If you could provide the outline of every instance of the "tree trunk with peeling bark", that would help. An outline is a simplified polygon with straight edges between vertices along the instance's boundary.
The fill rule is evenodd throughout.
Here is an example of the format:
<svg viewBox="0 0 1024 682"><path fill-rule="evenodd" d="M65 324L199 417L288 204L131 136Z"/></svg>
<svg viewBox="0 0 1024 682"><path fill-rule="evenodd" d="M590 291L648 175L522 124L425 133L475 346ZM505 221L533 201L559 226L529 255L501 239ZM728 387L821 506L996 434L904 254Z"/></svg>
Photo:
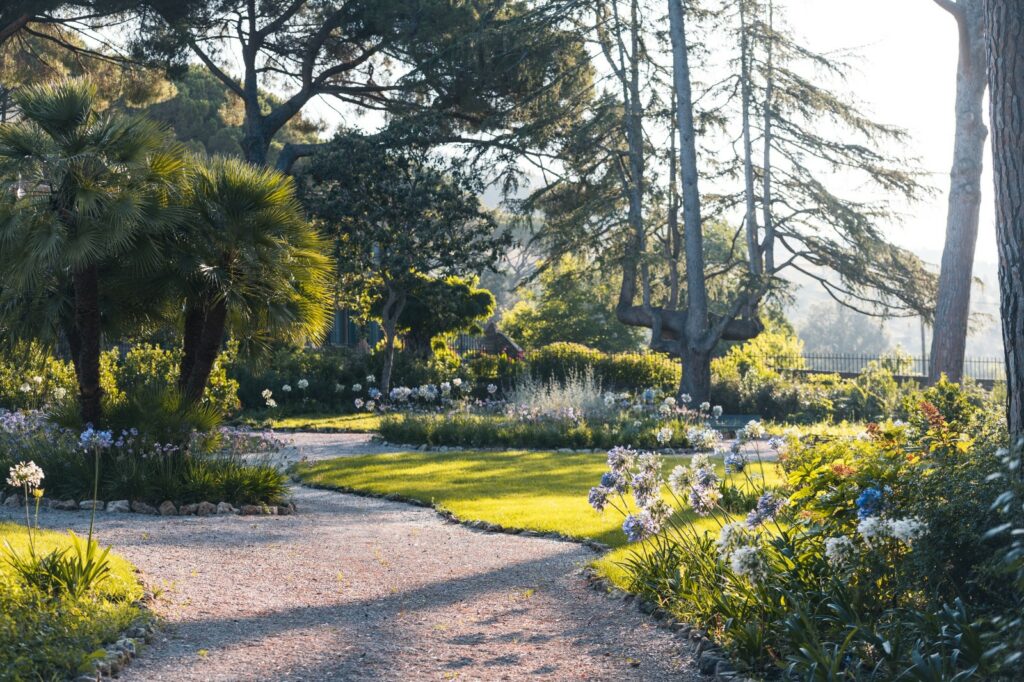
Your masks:
<svg viewBox="0 0 1024 682"><path fill-rule="evenodd" d="M984 7L988 68L988 74L995 196L996 231L999 259L1000 305L1007 379L1007 417L1010 434L1014 442L1024 437L1024 3L1019 0L986 0Z"/></svg>
<svg viewBox="0 0 1024 682"><path fill-rule="evenodd" d="M957 21L959 32L959 58L956 77L955 130L953 161L950 177L946 232L938 286L928 380L933 383L944 374L952 381L960 382L962 378L969 319L973 264L979 225L983 155L987 131L984 123L983 100L986 87L986 64L982 0L958 0L955 4L947 0L937 0Z"/></svg>

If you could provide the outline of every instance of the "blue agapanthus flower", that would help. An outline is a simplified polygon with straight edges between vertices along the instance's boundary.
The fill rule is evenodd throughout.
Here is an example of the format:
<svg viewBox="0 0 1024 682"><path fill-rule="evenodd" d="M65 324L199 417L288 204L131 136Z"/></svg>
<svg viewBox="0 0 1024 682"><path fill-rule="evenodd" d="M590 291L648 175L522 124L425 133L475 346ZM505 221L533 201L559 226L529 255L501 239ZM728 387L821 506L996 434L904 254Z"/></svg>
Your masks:
<svg viewBox="0 0 1024 682"><path fill-rule="evenodd" d="M877 515L881 510L883 503L883 492L877 488L873 487L868 487L862 491L855 502L858 518L862 519Z"/></svg>
<svg viewBox="0 0 1024 682"><path fill-rule="evenodd" d="M615 472L608 471L603 474L600 483L601 486L611 491L616 491L621 492L625 487L625 480L623 476Z"/></svg>
<svg viewBox="0 0 1024 682"><path fill-rule="evenodd" d="M111 431L107 430L106 431L96 430L89 424L84 432L81 433L79 441L80 445L84 448L94 448L105 449L111 446L113 442L113 436Z"/></svg>
<svg viewBox="0 0 1024 682"><path fill-rule="evenodd" d="M588 497L588 503L598 512L602 512L605 507L610 490L600 486L591 488Z"/></svg>
<svg viewBox="0 0 1024 682"><path fill-rule="evenodd" d="M630 514L625 519L622 528L629 542L638 542L652 535L656 530L653 526L651 518L646 514Z"/></svg>

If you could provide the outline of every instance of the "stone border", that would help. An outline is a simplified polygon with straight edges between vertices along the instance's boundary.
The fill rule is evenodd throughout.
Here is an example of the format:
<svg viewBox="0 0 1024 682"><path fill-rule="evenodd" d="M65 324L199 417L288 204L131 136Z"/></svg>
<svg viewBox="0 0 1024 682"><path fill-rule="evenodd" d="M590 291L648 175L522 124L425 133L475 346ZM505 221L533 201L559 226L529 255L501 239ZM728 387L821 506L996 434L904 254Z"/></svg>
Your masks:
<svg viewBox="0 0 1024 682"><path fill-rule="evenodd" d="M199 516L203 517L236 515L251 516L282 516L297 513L297 507L293 502L277 505L241 505L238 509L226 501L216 504L206 501L197 503L178 505L169 500L164 501L158 508L141 501L115 500L108 502L100 500L58 500L51 498L43 498L40 502L40 508L61 511L91 511L94 505L97 512L114 513L133 513L152 516ZM21 496L15 493L3 500L3 507L22 507L24 502ZM30 509L35 504L30 501Z"/></svg>
<svg viewBox="0 0 1024 682"><path fill-rule="evenodd" d="M622 590L603 577L590 565L578 572L591 588L613 598L621 599L627 603L635 603L640 612L653 617L659 627L671 630L690 648L696 647L694 655L696 659L699 672L719 682L757 682L754 678L745 677L738 673L722 648L709 639L706 632L684 623L674 620L668 612L642 597ZM292 474L291 481L308 488L342 493L368 498L397 502L432 510L448 522L487 532L543 538L572 543L584 546L598 554L608 553L612 548L604 543L554 532L544 532L508 527L486 521L461 519L450 511L439 508L434 504L395 493L381 493L341 486L307 483L296 474Z"/></svg>

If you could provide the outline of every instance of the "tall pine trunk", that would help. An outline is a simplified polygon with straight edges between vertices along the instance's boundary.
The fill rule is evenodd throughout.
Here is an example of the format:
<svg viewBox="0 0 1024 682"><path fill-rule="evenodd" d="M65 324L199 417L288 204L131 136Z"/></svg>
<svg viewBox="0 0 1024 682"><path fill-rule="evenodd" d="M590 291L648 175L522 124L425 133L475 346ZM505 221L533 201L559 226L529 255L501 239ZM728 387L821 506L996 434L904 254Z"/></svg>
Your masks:
<svg viewBox="0 0 1024 682"><path fill-rule="evenodd" d="M985 0L985 14L995 197L996 232L999 257L1000 306L1007 377L1007 417L1010 434L1014 441L1024 437L1024 3L1019 0Z"/></svg>
<svg viewBox="0 0 1024 682"><path fill-rule="evenodd" d="M986 86L986 61L984 35L984 19L981 0L961 0L952 8L959 27L959 59L956 78L955 134L945 241L939 278L928 381L935 383L943 373L952 381L961 382L969 320L972 274L979 223L983 154L987 131L984 124L983 99Z"/></svg>
<svg viewBox="0 0 1024 682"><path fill-rule="evenodd" d="M715 340L710 338L710 326L704 262L701 206L698 179L696 140L689 66L688 46L686 42L685 15L681 0L668 0L673 63L673 81L676 96L675 109L679 138L679 171L682 184L683 219L687 290L687 315L680 353L683 363L683 386L694 401L701 402L710 400L710 352Z"/></svg>
<svg viewBox="0 0 1024 682"><path fill-rule="evenodd" d="M102 391L100 384L100 368L101 334L99 299L99 275L97 266L93 265L84 268L73 274L74 302L74 321L78 346L76 366L82 422L98 426L102 415L101 409Z"/></svg>

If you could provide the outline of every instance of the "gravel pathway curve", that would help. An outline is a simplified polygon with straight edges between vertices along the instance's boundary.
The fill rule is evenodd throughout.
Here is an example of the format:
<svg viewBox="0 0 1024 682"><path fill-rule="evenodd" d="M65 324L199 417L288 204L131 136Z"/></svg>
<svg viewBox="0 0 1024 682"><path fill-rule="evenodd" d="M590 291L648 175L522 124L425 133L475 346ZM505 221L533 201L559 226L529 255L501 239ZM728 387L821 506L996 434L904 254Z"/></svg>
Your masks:
<svg viewBox="0 0 1024 682"><path fill-rule="evenodd" d="M202 680L595 680L698 680L691 650L634 608L589 589L577 572L595 555L578 545L546 539L485 533L446 522L431 510L391 502L298 487L293 489L298 515L278 517L149 517L132 514L99 514L98 537L139 566L148 585L160 594L155 609L169 624L120 677L127 682ZM367 451L365 438L344 434L318 434L310 442L296 443L307 456L335 456ZM48 527L86 530L88 514L44 510L41 520Z"/></svg>

